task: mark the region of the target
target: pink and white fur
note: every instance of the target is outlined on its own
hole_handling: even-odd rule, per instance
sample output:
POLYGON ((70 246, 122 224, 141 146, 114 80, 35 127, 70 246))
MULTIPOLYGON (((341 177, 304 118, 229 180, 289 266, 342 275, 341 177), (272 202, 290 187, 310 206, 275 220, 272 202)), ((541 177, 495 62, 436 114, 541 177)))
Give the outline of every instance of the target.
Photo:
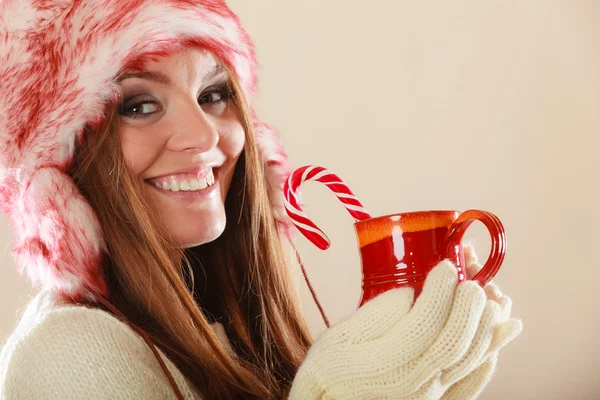
MULTIPOLYGON (((107 296, 107 287, 99 267, 100 255, 105 245, 99 223, 93 211, 66 173, 72 160, 75 141, 82 135, 85 124, 96 124, 102 120, 106 103, 117 100, 119 90, 114 78, 126 67, 133 66, 150 56, 165 54, 185 45, 200 45, 226 62, 238 76, 247 99, 251 99, 257 89, 256 62, 253 44, 237 18, 222 0, 2 0, 0 4, 0 207, 9 217, 17 235, 13 253, 21 270, 25 269, 35 284, 55 288, 68 295, 92 297, 90 289, 107 296)), ((271 127, 254 118, 255 135, 265 163, 270 196, 282 234, 290 230, 283 204, 281 190, 289 171, 286 155, 279 145, 277 134, 271 127)))

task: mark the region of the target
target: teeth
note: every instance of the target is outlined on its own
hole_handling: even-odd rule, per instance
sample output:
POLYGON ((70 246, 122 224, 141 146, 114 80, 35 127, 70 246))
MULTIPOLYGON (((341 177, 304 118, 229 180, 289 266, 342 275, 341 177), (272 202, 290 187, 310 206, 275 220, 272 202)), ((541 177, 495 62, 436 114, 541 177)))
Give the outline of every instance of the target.
POLYGON ((172 177, 169 181, 155 182, 154 185, 164 190, 176 192, 181 191, 193 191, 202 190, 215 184, 215 179, 212 173, 205 178, 184 180, 178 180, 172 177))
POLYGON ((208 186, 206 179, 201 179, 198 181, 199 185, 198 188, 199 190, 207 188, 208 186))

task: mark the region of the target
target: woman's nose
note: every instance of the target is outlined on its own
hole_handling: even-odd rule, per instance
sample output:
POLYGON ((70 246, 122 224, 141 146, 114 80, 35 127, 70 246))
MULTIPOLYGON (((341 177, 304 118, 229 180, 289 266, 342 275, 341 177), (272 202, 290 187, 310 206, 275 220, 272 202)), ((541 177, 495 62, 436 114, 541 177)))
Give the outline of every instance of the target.
POLYGON ((184 151, 202 153, 210 150, 217 146, 219 139, 219 135, 213 120, 200 106, 196 101, 194 104, 180 106, 178 112, 174 116, 170 125, 171 133, 166 146, 173 151, 184 151))

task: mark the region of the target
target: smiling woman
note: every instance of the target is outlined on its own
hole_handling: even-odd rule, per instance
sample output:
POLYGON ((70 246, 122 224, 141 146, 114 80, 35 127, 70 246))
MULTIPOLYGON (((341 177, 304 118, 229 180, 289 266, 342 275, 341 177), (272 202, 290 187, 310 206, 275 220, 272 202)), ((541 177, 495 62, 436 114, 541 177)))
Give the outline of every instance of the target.
POLYGON ((416 303, 411 289, 393 289, 376 298, 313 341, 300 307, 288 262, 292 226, 283 209, 282 187, 290 169, 275 132, 258 118, 250 102, 257 89, 254 47, 239 21, 222 0, 55 0, 4 0, 0 5, 0 207, 11 219, 17 238, 14 250, 16 261, 42 289, 31 301, 0 354, 0 399, 248 399, 277 400, 396 398, 465 400, 476 397, 490 380, 499 350, 520 333, 520 322, 510 319, 510 301, 495 287, 490 296, 474 282, 457 283, 457 268, 446 261, 434 267, 416 303))
POLYGON ((84 141, 77 147, 69 174, 97 214, 105 235, 109 257, 104 257, 111 303, 136 326, 141 327, 207 398, 251 397, 254 392, 260 398, 280 398, 287 389, 310 341, 310 334, 298 311, 286 274, 288 270, 269 201, 249 111, 236 76, 209 52, 198 47, 188 47, 145 64, 143 72, 123 72, 119 78, 119 102, 108 107, 106 121, 97 129, 88 126, 84 141), (256 298, 244 294, 244 287, 254 287, 256 298), (265 340, 278 343, 277 347, 265 347, 265 340), (146 306, 143 314, 136 310, 140 303, 146 306), (288 298, 282 305, 275 297, 288 298), (218 342, 212 330, 221 335, 218 342))
POLYGON ((0 27, 17 51, 1 52, 3 85, 0 89, 0 110, 12 109, 16 116, 1 126, 0 191, 4 211, 12 215, 18 238, 14 254, 36 283, 44 285, 4 348, 0 360, 0 398, 63 398, 79 392, 83 398, 153 398, 160 393, 166 397, 224 399, 239 398, 278 399, 284 397, 310 344, 310 334, 291 283, 282 241, 289 233, 279 195, 288 168, 274 132, 255 115, 248 100, 256 88, 254 48, 235 17, 223 2, 181 2, 172 10, 170 1, 148 2, 125 10, 121 3, 80 1, 42 11, 43 3, 15 0, 0 5, 0 21, 23 21, 20 25, 0 27), (78 57, 67 36, 49 31, 46 42, 37 40, 22 46, 21 37, 35 38, 48 20, 64 25, 94 57, 78 57), (52 47, 65 50, 54 54, 69 75, 57 74, 54 66, 44 61, 52 47), (158 347, 158 361, 143 340, 158 347), (29 116, 55 117, 50 124, 29 116), (47 84, 35 85, 28 77, 35 76, 47 84), (81 371, 75 379, 62 371, 81 371), (114 42, 113 35, 132 39, 114 42), (40 62, 23 62, 25 55, 40 62))

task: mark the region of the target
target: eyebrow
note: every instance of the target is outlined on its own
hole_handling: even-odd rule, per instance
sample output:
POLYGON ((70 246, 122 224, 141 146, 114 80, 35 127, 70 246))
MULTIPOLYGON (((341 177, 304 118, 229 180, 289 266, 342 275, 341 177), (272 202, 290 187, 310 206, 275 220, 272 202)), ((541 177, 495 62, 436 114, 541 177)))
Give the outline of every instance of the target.
MULTIPOLYGON (((167 85, 171 84, 169 77, 159 72, 147 71, 141 72, 126 72, 120 75, 117 79, 117 83, 127 79, 134 78, 143 79, 167 85)), ((223 73, 225 70, 224 64, 215 64, 215 66, 210 70, 202 77, 202 81, 204 81, 212 78, 223 73)))

